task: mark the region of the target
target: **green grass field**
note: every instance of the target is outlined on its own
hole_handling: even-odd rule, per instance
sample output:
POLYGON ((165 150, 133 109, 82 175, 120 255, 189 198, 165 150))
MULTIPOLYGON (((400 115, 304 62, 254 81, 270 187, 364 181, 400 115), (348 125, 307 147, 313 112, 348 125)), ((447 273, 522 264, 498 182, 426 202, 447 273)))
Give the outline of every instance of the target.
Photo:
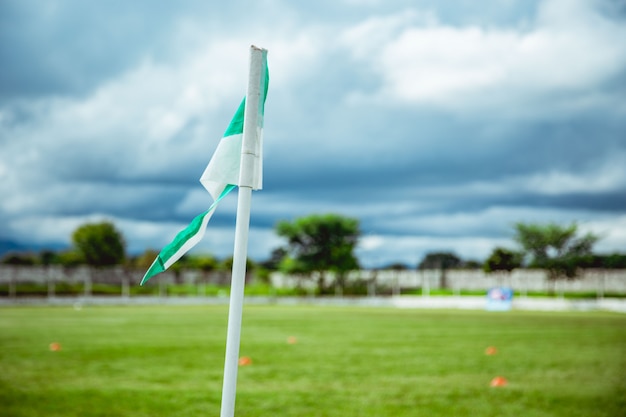
MULTIPOLYGON (((239 368, 236 416, 430 416, 525 416, 626 416, 626 315, 605 313, 564 313, 403 310, 372 308, 245 306, 241 355, 250 357, 253 364, 239 368), (489 383, 496 375, 507 378, 508 386, 493 388, 489 383), (496 346, 498 354, 490 356, 484 354, 487 346, 496 346), (289 337, 296 337, 297 343, 287 343, 289 337)), ((227 318, 227 306, 129 306, 123 307, 12 307, 0 308, 0 416, 22 417, 121 416, 219 416, 227 318), (52 352, 49 347, 55 341, 62 349, 52 352)))

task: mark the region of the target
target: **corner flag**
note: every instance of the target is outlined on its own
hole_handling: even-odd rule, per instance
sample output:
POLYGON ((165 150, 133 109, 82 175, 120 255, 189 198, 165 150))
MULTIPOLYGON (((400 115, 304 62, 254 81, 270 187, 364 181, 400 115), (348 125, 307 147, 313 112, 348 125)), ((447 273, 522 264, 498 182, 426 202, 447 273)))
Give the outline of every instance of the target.
MULTIPOLYGON (((215 152, 200 179, 202 184, 212 196, 214 200, 208 210, 195 217, 186 228, 177 234, 173 241, 163 248, 146 273, 141 282, 141 286, 154 276, 166 270, 191 249, 203 238, 206 227, 220 200, 240 184, 240 173, 246 97, 244 98, 236 112, 217 147, 215 152)), ((256 131, 258 149, 253 152, 255 159, 252 189, 257 190, 262 188, 262 138, 264 107, 269 81, 267 66, 265 63, 264 76, 260 80, 259 90, 262 96, 259 101, 256 131)))

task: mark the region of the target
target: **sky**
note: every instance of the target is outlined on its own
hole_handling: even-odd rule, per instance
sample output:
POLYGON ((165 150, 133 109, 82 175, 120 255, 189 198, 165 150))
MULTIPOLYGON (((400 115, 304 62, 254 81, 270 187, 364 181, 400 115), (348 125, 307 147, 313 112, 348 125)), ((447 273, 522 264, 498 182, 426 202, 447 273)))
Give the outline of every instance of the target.
MULTIPOLYGON (((314 214, 334 213, 359 219, 362 235, 356 254, 364 268, 397 262, 415 265, 429 252, 450 251, 465 259, 484 260, 497 245, 514 249, 513 226, 518 222, 577 224, 581 233, 593 232, 601 238, 594 248, 601 253, 626 252, 626 43, 626 2, 619 0, 414 0, 226 1, 184 0, 176 2, 51 0, 45 1, 0 0, 0 240, 38 247, 70 245, 72 231, 86 222, 112 221, 124 235, 129 253, 161 248, 212 202, 198 180, 246 90, 250 44, 268 49, 270 83, 265 113, 264 146, 264 188, 253 193, 249 257, 262 261, 285 242, 273 232, 277 222, 314 214)), ((234 192, 221 203, 196 251, 222 257, 232 255, 237 198, 234 192)))

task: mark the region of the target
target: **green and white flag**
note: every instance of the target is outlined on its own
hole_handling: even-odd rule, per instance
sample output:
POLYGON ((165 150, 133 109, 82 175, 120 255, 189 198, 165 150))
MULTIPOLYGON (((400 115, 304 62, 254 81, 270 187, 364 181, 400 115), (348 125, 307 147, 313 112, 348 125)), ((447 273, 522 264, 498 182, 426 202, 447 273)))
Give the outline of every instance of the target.
MULTIPOLYGON (((214 200, 208 210, 195 217, 187 227, 176 235, 172 242, 163 248, 142 279, 141 285, 157 274, 166 270, 199 242, 203 238, 206 227, 219 202, 223 198, 239 184, 239 179, 245 108, 245 98, 244 98, 225 132, 200 180, 202 184, 212 196, 214 200)), ((262 188, 262 138, 264 106, 269 82, 268 71, 265 67, 265 77, 261 77, 262 83, 260 89, 262 96, 260 101, 258 123, 256 131, 259 147, 256 153, 255 173, 253 189, 257 190, 262 188)))

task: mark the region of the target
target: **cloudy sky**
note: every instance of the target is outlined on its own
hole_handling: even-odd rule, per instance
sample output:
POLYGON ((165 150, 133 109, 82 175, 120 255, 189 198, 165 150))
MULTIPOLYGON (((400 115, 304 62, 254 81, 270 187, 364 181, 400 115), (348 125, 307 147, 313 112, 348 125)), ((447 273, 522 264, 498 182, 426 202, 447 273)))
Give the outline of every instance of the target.
MULTIPOLYGON (((111 219, 124 234, 131 252, 160 248, 212 202, 198 180, 246 89, 250 44, 267 47, 271 78, 266 108, 264 189, 253 194, 249 256, 260 261, 283 242, 272 232, 276 221, 329 211, 360 219, 363 236, 357 253, 365 267, 392 262, 418 263, 428 251, 453 251, 465 259, 484 259, 497 244, 513 248, 512 225, 516 222, 577 222, 581 230, 594 232, 602 237, 596 248, 600 252, 626 251, 626 45, 626 4, 621 0, 448 0, 325 0, 298 3, 284 0, 155 2, 151 0, 91 2, 79 0, 22 1, 1 0, 0 11, 0 240, 40 246, 69 244, 71 232, 82 223, 111 219)), ((236 203, 235 193, 221 203, 198 250, 222 257, 232 253, 236 203)))

